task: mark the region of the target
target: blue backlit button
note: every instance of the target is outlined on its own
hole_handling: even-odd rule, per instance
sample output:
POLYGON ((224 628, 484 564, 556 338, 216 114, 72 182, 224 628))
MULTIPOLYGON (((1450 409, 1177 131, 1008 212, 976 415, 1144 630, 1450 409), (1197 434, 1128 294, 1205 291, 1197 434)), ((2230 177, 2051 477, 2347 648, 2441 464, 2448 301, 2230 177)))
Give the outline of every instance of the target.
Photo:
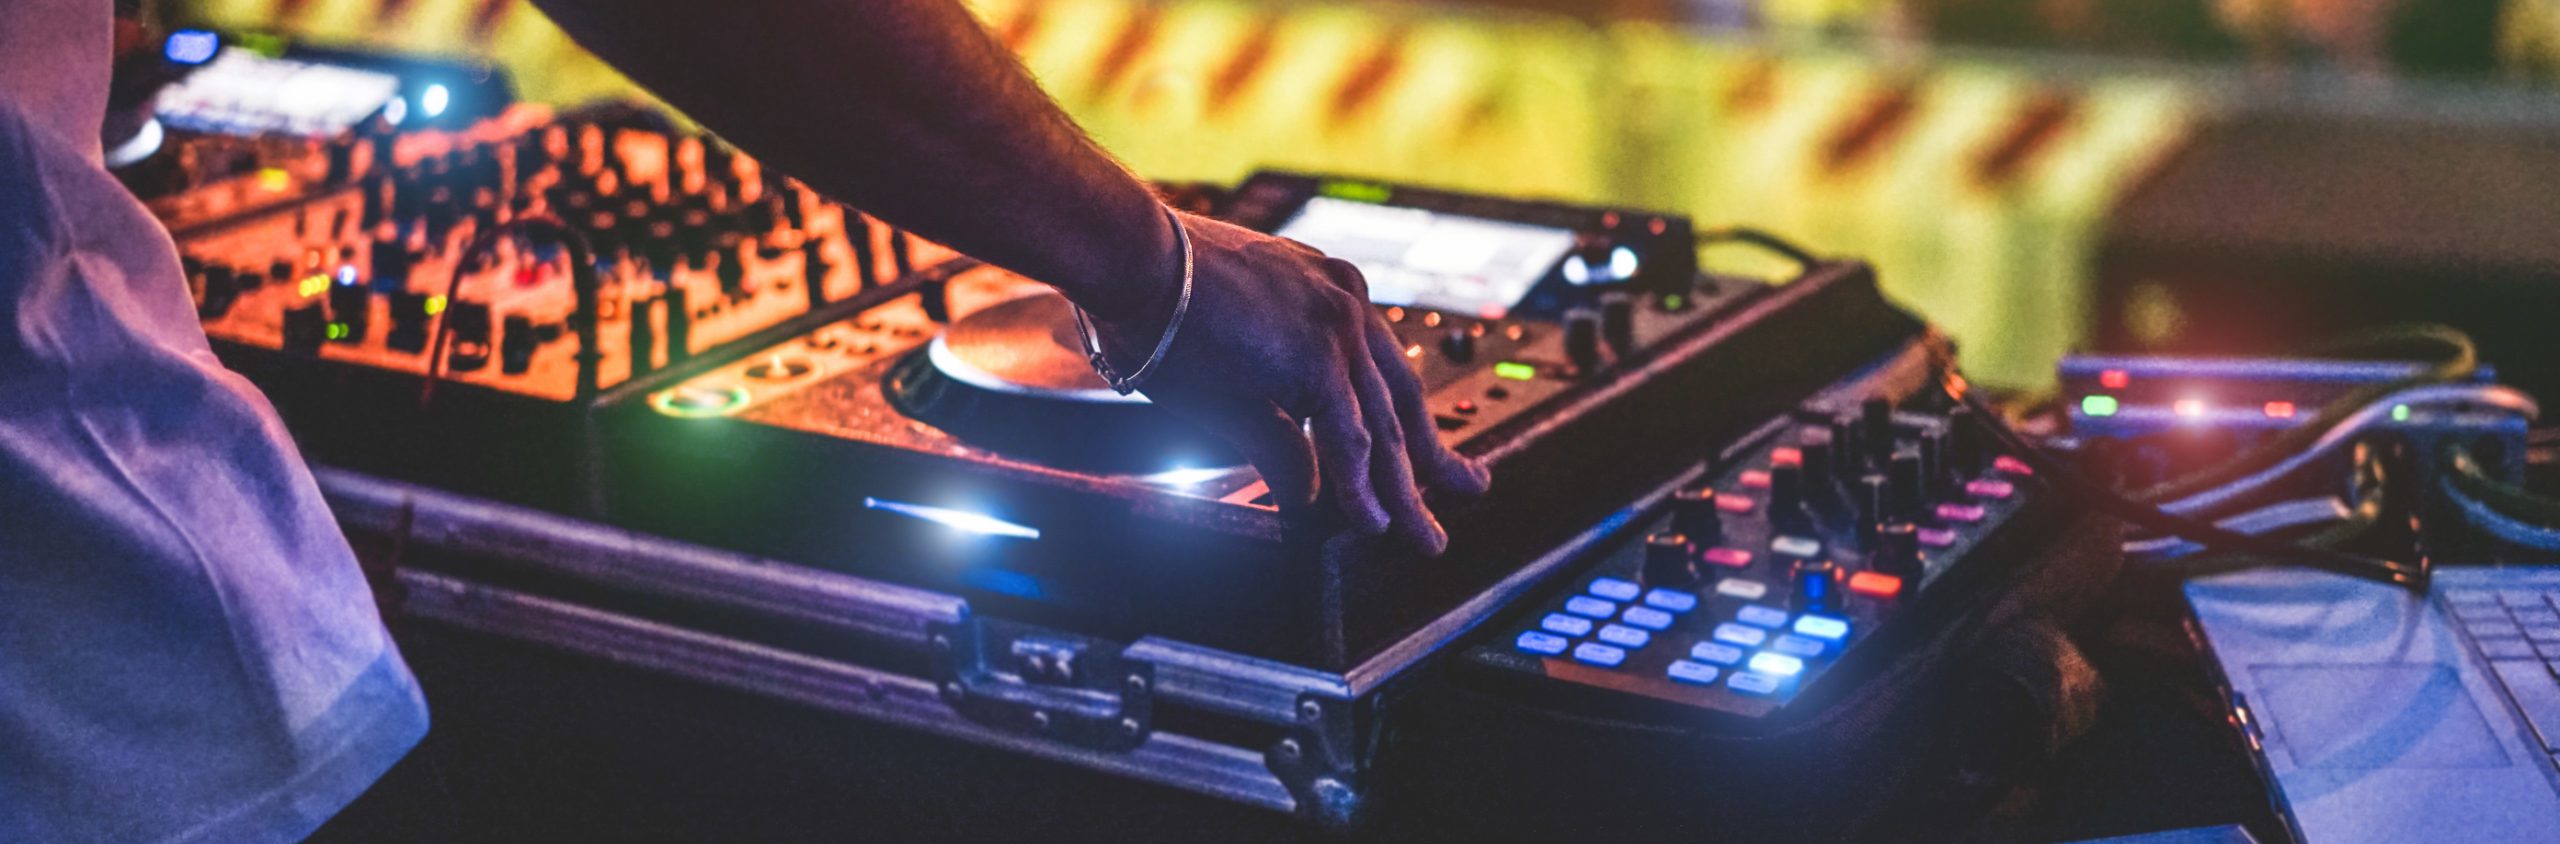
POLYGON ((1576 596, 1567 600, 1564 606, 1565 612, 1594 619, 1606 619, 1616 614, 1618 606, 1612 602, 1586 596, 1576 596))
POLYGON ((1651 634, 1644 630, 1616 624, 1611 624, 1602 627, 1598 632, 1597 637, 1600 641, 1629 648, 1641 648, 1650 642, 1651 634))
POLYGON ((1546 655, 1561 654, 1566 648, 1569 642, 1564 637, 1537 631, 1527 631, 1520 634, 1515 644, 1519 650, 1530 653, 1546 655))
POLYGON ((1794 677, 1802 672, 1805 663, 1799 658, 1779 653, 1765 651, 1752 655, 1747 666, 1754 672, 1774 677, 1785 678, 1794 677))
POLYGON ((1736 619, 1744 623, 1760 627, 1773 628, 1784 626, 1787 620, 1787 615, 1785 611, 1763 605, 1754 604, 1742 607, 1736 613, 1736 619))
POLYGON ((1674 620, 1670 613, 1647 607, 1629 607, 1620 620, 1630 626, 1659 631, 1668 628, 1674 620))
POLYGON ((1757 580, 1734 579, 1726 579, 1718 582, 1716 590, 1719 594, 1748 601, 1761 599, 1767 592, 1766 584, 1757 580))
POLYGON ((1574 648, 1572 656, 1575 660, 1588 664, 1605 667, 1615 667, 1623 663, 1627 653, 1620 648, 1594 642, 1584 642, 1574 648))
POLYGON ((1727 682, 1728 687, 1736 691, 1757 696, 1765 696, 1773 694, 1781 687, 1782 681, 1778 678, 1746 671, 1732 673, 1727 682))
POLYGON ((1694 645, 1689 654, 1692 660, 1728 666, 1737 664, 1743 659, 1744 653, 1741 649, 1731 645, 1713 642, 1701 642, 1694 645))
POLYGON ((1806 636, 1829 641, 1838 641, 1847 636, 1851 626, 1847 620, 1834 617, 1808 614, 1797 619, 1792 626, 1795 632, 1806 636))
POLYGON ((1684 660, 1671 662, 1667 671, 1668 676, 1675 681, 1700 685, 1713 684, 1723 672, 1717 667, 1684 660))
POLYGON ((1718 625, 1711 634, 1715 641, 1742 647, 1757 647, 1767 639, 1767 632, 1760 628, 1729 622, 1718 625))
POLYGON ((1819 655, 1826 649, 1823 641, 1794 634, 1782 634, 1770 643, 1770 649, 1777 653, 1800 658, 1811 658, 1819 655))
POLYGON ((1588 619, 1562 613, 1550 613, 1541 620, 1540 627, 1546 631, 1565 636, 1572 637, 1588 634, 1593 629, 1593 622, 1588 619))
POLYGON ((1798 558, 1810 558, 1819 556, 1821 549, 1820 542, 1809 538, 1785 535, 1778 535, 1771 540, 1770 549, 1773 553, 1798 558))
POLYGON ((1695 608, 1698 603, 1698 597, 1692 593, 1667 589, 1653 589, 1644 596, 1644 604, 1674 613, 1685 613, 1695 608))
POLYGON ((1592 581, 1588 589, 1591 595, 1616 601, 1632 601, 1641 593, 1641 587, 1633 582, 1617 578, 1601 577, 1592 581))

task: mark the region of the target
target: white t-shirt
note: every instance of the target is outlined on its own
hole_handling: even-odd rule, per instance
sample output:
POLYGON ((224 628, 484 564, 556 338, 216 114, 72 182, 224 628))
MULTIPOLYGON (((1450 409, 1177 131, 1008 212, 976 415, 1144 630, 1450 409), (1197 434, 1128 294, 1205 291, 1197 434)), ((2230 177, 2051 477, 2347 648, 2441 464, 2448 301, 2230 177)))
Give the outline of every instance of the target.
POLYGON ((252 386, 217 363, 193 314, 173 244, 144 208, 102 169, 98 129, 104 114, 111 44, 111 0, 0 0, 0 842, 250 842, 299 840, 363 791, 426 732, 424 700, 385 633, 359 569, 273 409, 252 386))

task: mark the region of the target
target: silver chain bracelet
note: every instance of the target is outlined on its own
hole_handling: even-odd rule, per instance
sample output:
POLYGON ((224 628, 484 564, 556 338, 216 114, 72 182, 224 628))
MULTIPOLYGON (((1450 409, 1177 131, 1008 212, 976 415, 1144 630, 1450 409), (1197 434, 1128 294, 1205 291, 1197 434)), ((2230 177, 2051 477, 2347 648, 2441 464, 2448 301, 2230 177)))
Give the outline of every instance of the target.
POLYGON ((1189 234, 1178 213, 1167 207, 1166 213, 1174 228, 1181 253, 1181 283, 1176 305, 1165 331, 1148 359, 1127 377, 1120 376, 1107 360, 1098 342, 1091 319, 1081 307, 1071 304, 1077 330, 1093 370, 1117 393, 1123 395, 1133 394, 1163 359, 1183 322, 1193 295, 1195 268, 1193 246, 1189 234))

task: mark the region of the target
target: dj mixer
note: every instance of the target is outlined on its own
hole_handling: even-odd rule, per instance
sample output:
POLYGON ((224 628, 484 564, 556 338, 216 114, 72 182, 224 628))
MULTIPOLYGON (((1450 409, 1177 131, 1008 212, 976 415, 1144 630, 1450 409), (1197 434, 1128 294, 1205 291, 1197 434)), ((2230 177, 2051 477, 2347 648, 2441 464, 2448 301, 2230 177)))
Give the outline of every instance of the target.
POLYGON ((1987 427, 1941 392, 1923 392, 1900 408, 1888 397, 1824 397, 1780 418, 1694 481, 1683 485, 1615 549, 1599 553, 1568 587, 1530 609, 1506 633, 1469 651, 1472 662, 1503 671, 1666 702, 1737 723, 1784 720, 1791 703, 1849 694, 1857 679, 1824 687, 1829 675, 1867 676, 1915 638, 1934 631, 1960 604, 2049 539, 2056 506, 2024 462, 1999 452, 1987 427))
POLYGON ((777 176, 706 136, 679 132, 640 112, 599 110, 585 116, 435 135, 380 136, 362 148, 382 150, 297 185, 291 196, 175 232, 205 330, 226 363, 264 385, 314 458, 556 505, 573 498, 581 414, 599 398, 656 376, 705 364, 762 332, 827 321, 918 265, 949 260, 950 251, 898 233, 777 176), (569 240, 593 258, 591 274, 573 268, 569 240), (549 238, 525 226, 547 223, 549 238))

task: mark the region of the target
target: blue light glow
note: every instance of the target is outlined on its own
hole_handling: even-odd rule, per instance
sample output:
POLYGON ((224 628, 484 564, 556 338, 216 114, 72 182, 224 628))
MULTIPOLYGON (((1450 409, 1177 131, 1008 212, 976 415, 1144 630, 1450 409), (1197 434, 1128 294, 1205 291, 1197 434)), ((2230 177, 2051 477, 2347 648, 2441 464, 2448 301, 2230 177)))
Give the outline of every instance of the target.
POLYGON ((1193 486, 1224 475, 1231 470, 1223 468, 1201 468, 1180 467, 1145 476, 1144 480, 1158 485, 1182 487, 1193 486))
POLYGON ((1036 528, 1006 521, 980 513, 956 509, 878 499, 866 496, 864 503, 866 508, 893 513, 939 524, 964 532, 984 536, 1027 539, 1039 539, 1042 533, 1036 528))
POLYGON ((1776 677, 1793 677, 1801 673, 1804 667, 1803 661, 1798 658, 1777 653, 1763 652, 1751 657, 1747 666, 1753 671, 1776 677))
POLYGON ((447 86, 440 84, 430 84, 423 91, 419 100, 419 107, 424 117, 433 118, 443 113, 450 104, 451 93, 447 86))
POLYGON ((1820 639, 1836 641, 1846 636, 1849 630, 1849 623, 1845 620, 1832 617, 1813 615, 1805 615, 1795 620, 1793 628, 1797 633, 1820 639))
POLYGON ((336 273, 336 283, 341 286, 354 286, 358 280, 357 268, 351 264, 341 264, 336 273))
POLYGON ((194 29, 182 29, 171 33, 164 43, 164 56, 171 62, 184 65, 199 65, 211 60, 218 52, 220 41, 218 34, 210 31, 194 29))

